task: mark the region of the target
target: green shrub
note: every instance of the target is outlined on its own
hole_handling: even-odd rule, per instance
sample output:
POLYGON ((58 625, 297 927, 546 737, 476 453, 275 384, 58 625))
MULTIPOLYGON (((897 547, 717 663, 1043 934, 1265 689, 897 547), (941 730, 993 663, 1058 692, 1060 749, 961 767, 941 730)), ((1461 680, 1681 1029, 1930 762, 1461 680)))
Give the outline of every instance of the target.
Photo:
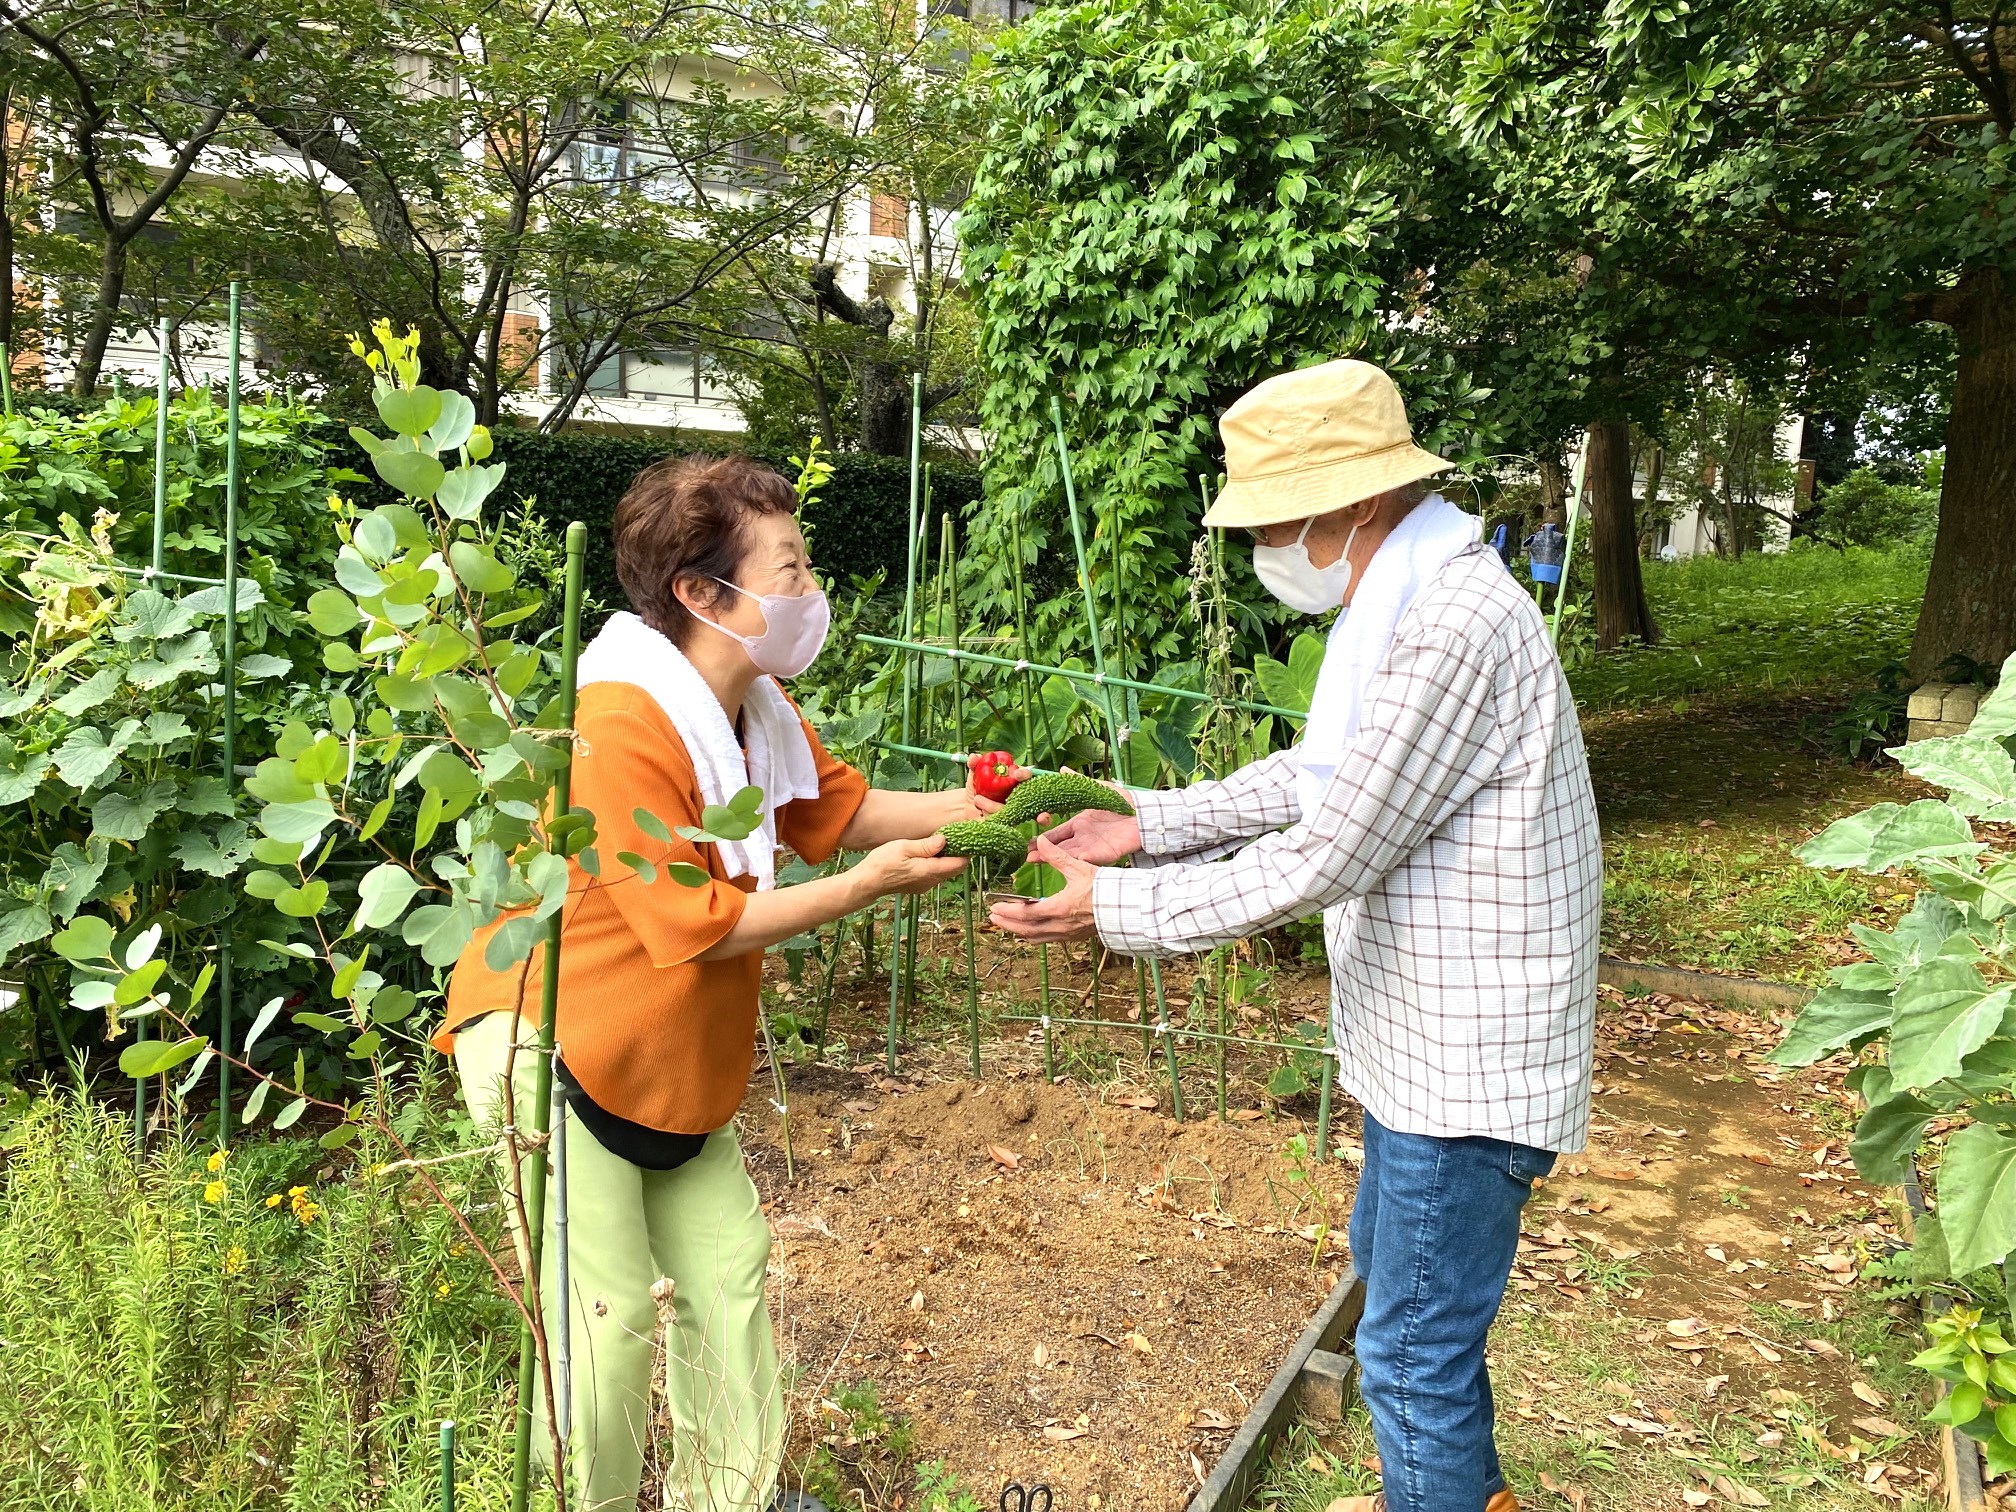
POLYGON ((1937 526, 1938 494, 1934 489, 1887 482, 1873 469, 1864 467, 1849 475, 1822 494, 1814 522, 1815 534, 1833 544, 1884 548, 1903 542, 1929 542, 1937 526))

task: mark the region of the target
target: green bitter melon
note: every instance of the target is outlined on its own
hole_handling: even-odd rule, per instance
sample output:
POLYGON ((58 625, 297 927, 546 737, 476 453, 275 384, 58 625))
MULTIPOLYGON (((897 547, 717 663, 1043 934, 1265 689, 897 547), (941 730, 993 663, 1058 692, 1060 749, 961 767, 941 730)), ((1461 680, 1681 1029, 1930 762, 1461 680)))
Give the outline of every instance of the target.
POLYGON ((1028 842, 1019 832, 1000 822, 991 819, 956 822, 942 827, 940 832, 945 838, 944 855, 988 859, 1004 866, 1016 867, 1022 864, 1027 854, 1028 842))
POLYGON ((1030 777, 1012 791, 994 821, 1006 824, 1015 824, 1033 820, 1045 813, 1060 822, 1085 809, 1091 808, 1131 816, 1135 809, 1124 796, 1105 784, 1075 773, 1051 773, 1030 777))

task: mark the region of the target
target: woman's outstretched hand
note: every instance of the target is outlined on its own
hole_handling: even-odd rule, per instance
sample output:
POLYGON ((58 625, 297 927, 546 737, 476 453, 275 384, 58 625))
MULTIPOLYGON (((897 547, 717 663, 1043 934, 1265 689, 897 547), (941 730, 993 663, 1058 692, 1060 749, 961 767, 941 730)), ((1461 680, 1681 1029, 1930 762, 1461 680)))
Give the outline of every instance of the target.
MULTIPOLYGON (((967 810, 958 816, 960 820, 985 819, 999 812, 1004 802, 986 797, 977 790, 977 778, 969 767, 964 792, 967 810)), ((1033 775, 1028 768, 1018 765, 1012 768, 1010 774, 1014 782, 1018 784, 1033 775)))
POLYGON ((851 870, 867 891, 866 901, 886 895, 922 893, 956 876, 966 867, 966 859, 941 855, 946 841, 942 835, 934 834, 921 839, 898 839, 874 847, 851 870))

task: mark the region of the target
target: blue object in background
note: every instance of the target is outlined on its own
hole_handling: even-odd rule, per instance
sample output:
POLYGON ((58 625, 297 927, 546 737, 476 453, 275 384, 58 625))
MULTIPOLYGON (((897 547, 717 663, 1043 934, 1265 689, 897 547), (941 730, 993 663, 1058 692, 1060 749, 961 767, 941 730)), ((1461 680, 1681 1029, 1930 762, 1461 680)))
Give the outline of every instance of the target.
POLYGON ((1548 521, 1523 543, 1529 558, 1529 573, 1534 582, 1557 585, 1561 582, 1562 567, 1566 557, 1567 539, 1558 526, 1548 521))

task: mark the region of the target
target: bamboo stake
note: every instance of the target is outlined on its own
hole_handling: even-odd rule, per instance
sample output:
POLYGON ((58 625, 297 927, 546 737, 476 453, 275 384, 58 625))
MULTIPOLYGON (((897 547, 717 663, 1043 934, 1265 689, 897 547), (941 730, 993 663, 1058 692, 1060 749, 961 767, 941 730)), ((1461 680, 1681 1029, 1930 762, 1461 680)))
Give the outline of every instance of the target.
MULTIPOLYGON (((1029 648, 1023 564, 1023 542, 1020 512, 1011 512, 1012 570, 1013 602, 1018 648, 1026 660, 1029 648)), ((1043 736, 1046 749, 1054 748, 1055 742, 1050 726, 1047 704, 1034 688, 1034 674, 1025 666, 1020 677, 1025 720, 1025 757, 1036 738, 1036 712, 1041 709, 1043 736)), ((1046 1080, 1055 1081, 1053 1046, 1048 1018, 1051 1001, 1050 964, 1048 944, 1039 944, 1039 1001, 1044 1019, 1043 1039, 1046 1080)), ((1039 896, 1044 896, 1043 885, 1039 880, 1039 896)))
MULTIPOLYGON (((974 889, 975 869, 969 861, 963 888, 963 925, 966 974, 966 998, 972 1071, 976 1082, 982 1075, 975 927, 974 889)), ((947 578, 948 629, 953 648, 958 650, 961 632, 957 585, 956 530, 948 511, 942 529, 946 554, 952 565, 947 578)), ((952 693, 955 745, 965 745, 963 680, 956 660, 953 665, 952 693)))
POLYGON ((7 418, 14 418, 15 409, 11 375, 11 352, 8 344, 0 343, 0 413, 7 418))
MULTIPOLYGON (((561 680, 561 729, 574 730, 583 573, 587 527, 577 520, 567 528, 561 680)), ((528 1495, 538 1351, 528 1313, 521 1326, 517 1413, 511 1501, 512 1512, 525 1512, 528 1495)), ((545 1214, 547 1160, 542 1148, 535 1159, 522 1166, 527 1231, 525 1285, 536 1288, 539 1283, 545 1214)), ((538 1051, 550 1069, 554 1056, 563 910, 548 918, 545 934, 538 1051)), ((548 1073, 534 1077, 530 1135, 533 1145, 541 1145, 550 1125, 552 1077, 548 1073)), ((554 778, 552 812, 565 815, 571 805, 572 737, 559 752, 561 759, 554 778)))
MULTIPOLYGON (((236 787, 237 663, 238 618, 237 581, 238 510, 240 479, 239 444, 241 384, 241 284, 234 279, 229 286, 227 397, 225 543, 221 590, 224 602, 223 655, 223 765, 227 790, 236 787)), ((231 1122, 230 1069, 232 1052, 233 976, 233 940, 227 927, 219 951, 218 1140, 220 1148, 228 1145, 231 1122)))
MULTIPOLYGON (((919 542, 919 475, 921 451, 921 373, 913 374, 906 589, 903 614, 904 638, 912 639, 919 542)), ((886 1072, 893 1077, 897 1070, 898 1013, 902 998, 902 971, 905 909, 905 897, 899 893, 892 900, 892 926, 889 1011, 886 1047, 886 1072)), ((911 688, 915 659, 912 655, 905 659, 902 682, 901 735, 906 746, 911 739, 911 688)))
POLYGON ((1560 579, 1556 586, 1556 600, 1550 622, 1550 644, 1557 646, 1562 612, 1572 563, 1578 523, 1582 512, 1590 434, 1585 431, 1583 445, 1572 470, 1568 504, 1569 516, 1560 579))
MULTIPOLYGON (((1102 637, 1090 581, 1082 526, 1059 399, 1052 395, 1051 410, 1061 474, 1071 521, 1080 585, 1098 680, 1101 685, 1109 739, 1109 765, 1119 773, 1122 734, 1107 681, 1102 637)), ((1163 1036, 1175 1115, 1180 1123, 1184 1118, 1184 1103, 1174 1046, 1167 1036, 1166 1000, 1162 986, 1159 960, 1152 967, 1158 1005, 1158 1030, 1163 1036)))
POLYGON ((571 1437, 571 1266, 567 1133, 568 1108, 559 1083, 558 1069, 562 1061, 562 1050, 556 1039, 552 1062, 554 1085, 549 1093, 556 1101, 552 1125, 555 1262, 557 1304, 554 1319, 554 1371, 555 1417, 564 1462, 555 1472, 564 1479, 571 1437))
MULTIPOLYGON (((167 416, 170 373, 169 335, 171 322, 165 317, 160 320, 158 329, 160 348, 157 377, 157 401, 152 530, 149 577, 159 577, 164 567, 167 448, 167 416)), ((147 1115, 147 1078, 135 1078, 134 1097, 135 1147, 144 1147, 147 1115)), ((136 1022, 135 1042, 150 1039, 149 1020, 142 1018, 136 1022)), ((162 1080, 165 1096, 166 1076, 162 1080)))

